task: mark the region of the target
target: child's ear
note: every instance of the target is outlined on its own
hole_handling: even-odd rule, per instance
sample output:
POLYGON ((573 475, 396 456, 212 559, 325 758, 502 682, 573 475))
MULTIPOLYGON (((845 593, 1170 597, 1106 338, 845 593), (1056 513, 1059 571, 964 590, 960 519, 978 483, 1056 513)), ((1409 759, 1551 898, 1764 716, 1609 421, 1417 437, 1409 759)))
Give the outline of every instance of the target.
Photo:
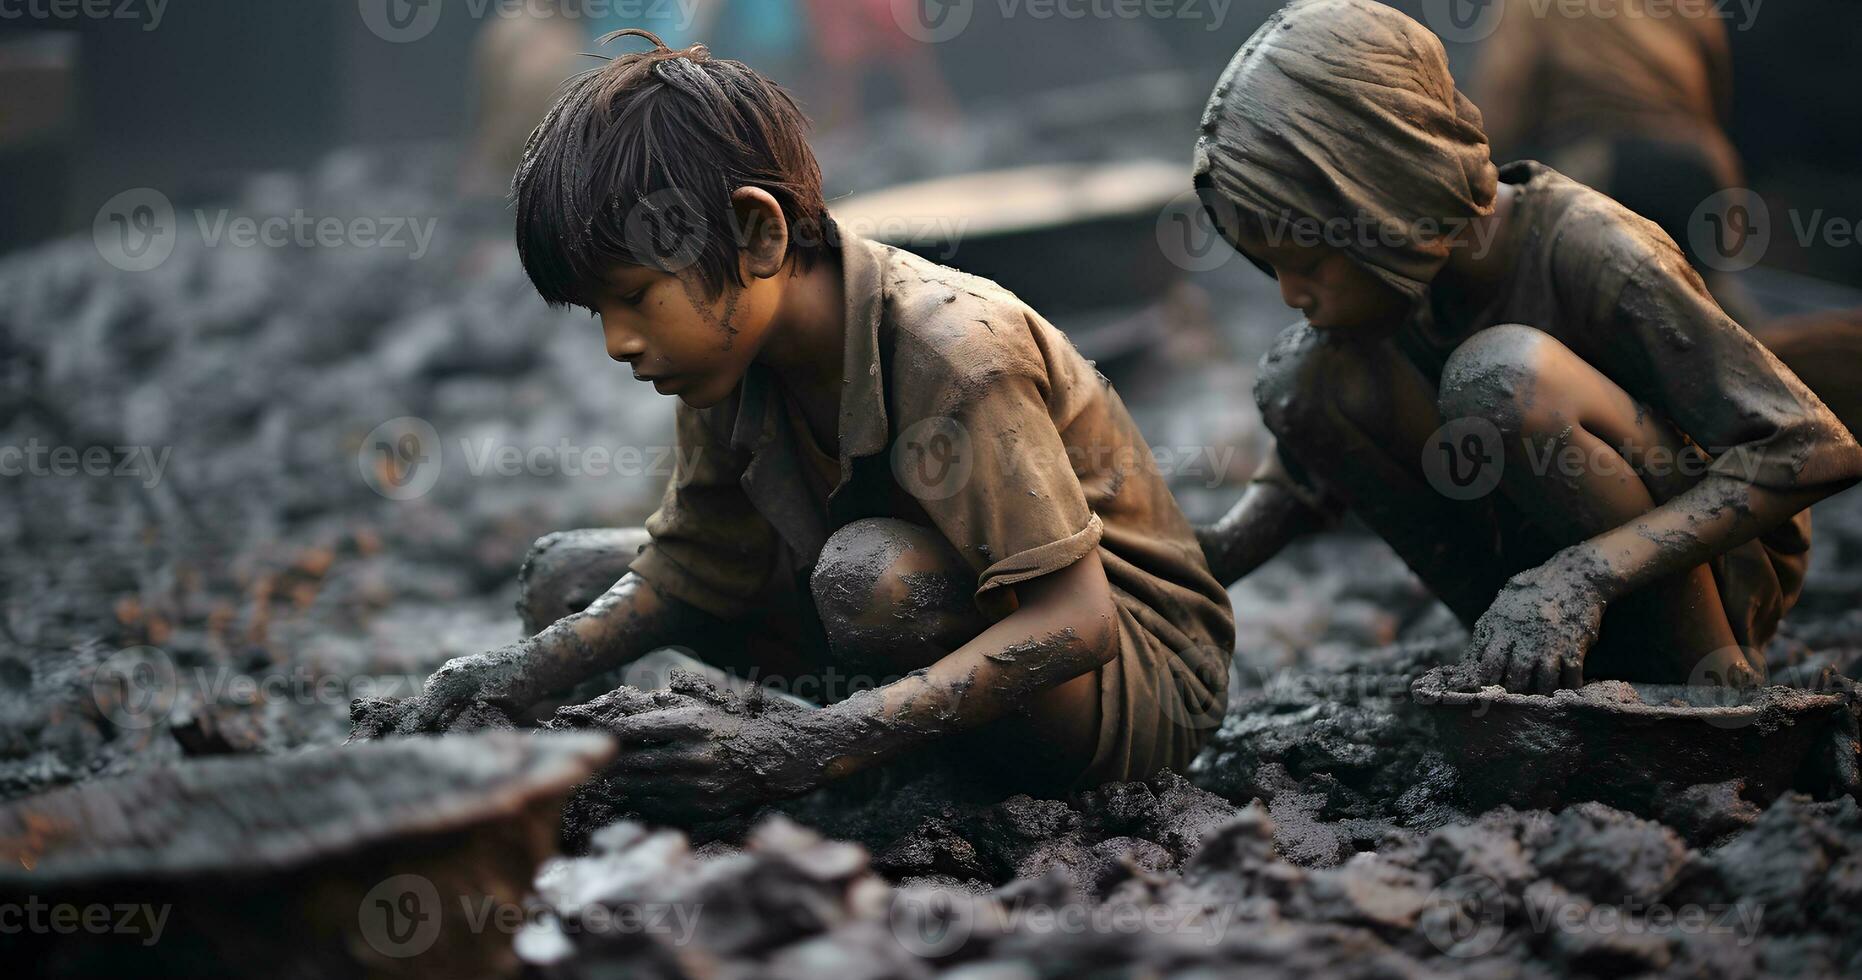
POLYGON ((773 278, 781 269, 788 253, 789 231, 781 206, 774 197, 760 187, 746 186, 738 189, 731 195, 739 236, 740 259, 746 278, 773 278))

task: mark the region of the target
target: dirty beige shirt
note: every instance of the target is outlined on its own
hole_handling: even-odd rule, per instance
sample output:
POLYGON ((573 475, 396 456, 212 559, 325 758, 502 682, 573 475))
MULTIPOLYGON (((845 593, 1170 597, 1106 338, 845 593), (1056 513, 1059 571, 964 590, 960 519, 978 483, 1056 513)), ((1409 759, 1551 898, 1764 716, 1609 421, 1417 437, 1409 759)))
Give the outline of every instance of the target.
POLYGON ((992 619, 1012 611, 1014 585, 1058 570, 1097 550, 1121 614, 1121 655, 1100 670, 1103 725, 1091 775, 1098 779, 1147 775, 1161 765, 1183 767, 1225 708, 1233 615, 1141 434, 1114 390, 1059 330, 998 285, 852 235, 842 235, 846 302, 845 387, 838 419, 840 480, 823 506, 809 479, 804 439, 771 373, 754 365, 733 397, 707 410, 677 407, 679 456, 698 460, 674 478, 647 526, 653 540, 631 567, 659 591, 723 617, 742 617, 806 592, 806 579, 831 532, 857 519, 889 516, 935 527, 976 571, 975 602, 992 619))

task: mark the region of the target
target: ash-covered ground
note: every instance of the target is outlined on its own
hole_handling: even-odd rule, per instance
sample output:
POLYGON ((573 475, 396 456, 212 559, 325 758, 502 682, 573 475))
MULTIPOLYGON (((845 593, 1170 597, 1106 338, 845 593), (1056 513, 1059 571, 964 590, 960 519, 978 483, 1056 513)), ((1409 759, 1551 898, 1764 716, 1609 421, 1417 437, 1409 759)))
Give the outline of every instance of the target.
MULTIPOLYGON (((1053 976, 1121 972, 1200 977, 1244 967, 1284 975, 1856 975, 1862 944, 1848 919, 1862 904, 1862 814, 1841 789, 1853 774, 1854 723, 1773 707, 1704 726, 1750 774, 1689 785, 1670 778, 1700 768, 1647 758, 1613 809, 1567 772, 1550 802, 1531 791, 1559 753, 1636 752, 1640 720, 1607 745, 1581 736, 1615 701, 1662 702, 1621 686, 1530 706, 1537 756, 1471 765, 1461 718, 1409 695, 1411 679, 1459 655, 1459 629, 1380 542, 1351 529, 1301 544, 1233 590, 1239 633, 1232 707, 1193 770, 1059 800, 980 798, 936 758, 925 757, 750 817, 684 833, 620 821, 587 789, 568 803, 568 838, 589 852, 541 868, 536 893, 552 912, 517 934, 518 950, 538 975, 1053 976), (594 911, 648 905, 697 910, 688 928, 600 931, 594 911), (1804 743, 1785 759, 1767 747, 1804 743)), ((112 268, 87 236, 0 260, 0 446, 44 447, 37 469, 0 477, 0 797, 11 799, 194 756, 284 753, 342 742, 353 697, 406 694, 440 661, 513 640, 516 569, 533 538, 556 529, 639 524, 670 471, 671 404, 607 361, 587 315, 547 311, 520 275, 497 204, 452 202, 442 152, 337 153, 308 174, 261 176, 203 213, 430 217, 436 231, 428 251, 207 246, 188 204, 173 256, 147 273, 112 268), (407 453, 408 417, 433 427, 407 453)), ((1250 396, 1254 360, 1286 318, 1266 283, 1240 262, 1185 278, 1176 329, 1114 377, 1154 446, 1210 449, 1175 480, 1192 519, 1210 519, 1233 498, 1265 444, 1250 396)), ((1813 570, 1804 600, 1769 650, 1774 674, 1840 700, 1862 649, 1862 496, 1852 491, 1817 508, 1813 570)))

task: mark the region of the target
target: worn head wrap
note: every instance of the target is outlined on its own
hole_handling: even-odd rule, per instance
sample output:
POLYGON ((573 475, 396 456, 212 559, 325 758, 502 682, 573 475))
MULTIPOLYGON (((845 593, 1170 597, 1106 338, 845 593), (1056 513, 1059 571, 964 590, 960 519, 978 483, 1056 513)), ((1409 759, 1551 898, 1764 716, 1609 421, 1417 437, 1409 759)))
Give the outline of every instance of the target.
POLYGON ((1413 19, 1374 0, 1296 0, 1275 14, 1243 45, 1221 77, 1205 110, 1195 154, 1195 181, 1218 229, 1233 241, 1234 223, 1223 216, 1249 212, 1272 228, 1292 220, 1324 228, 1324 243, 1342 248, 1367 269, 1416 303, 1447 258, 1449 245, 1442 239, 1470 219, 1491 213, 1497 180, 1478 108, 1455 88, 1440 39, 1413 19))

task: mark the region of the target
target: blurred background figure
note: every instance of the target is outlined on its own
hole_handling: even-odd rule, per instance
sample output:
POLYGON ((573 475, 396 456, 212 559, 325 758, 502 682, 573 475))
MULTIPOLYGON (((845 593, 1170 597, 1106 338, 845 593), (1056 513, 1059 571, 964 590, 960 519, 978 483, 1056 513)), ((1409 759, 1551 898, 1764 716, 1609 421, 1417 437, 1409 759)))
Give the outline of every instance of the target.
POLYGON ((470 197, 505 195, 529 133, 552 103, 558 86, 587 60, 581 54, 594 48, 582 25, 553 13, 546 16, 492 17, 481 27, 472 52, 475 99, 474 127, 461 170, 461 192, 470 197))
POLYGON ((1726 10, 1722 5, 1664 0, 1616 0, 1608 5, 1547 3, 1542 0, 1501 0, 1508 5, 1480 52, 1472 88, 1497 160, 1534 158, 1609 195, 1662 228, 1681 248, 1727 313, 1761 339, 1853 429, 1862 423, 1862 387, 1855 382, 1855 365, 1862 364, 1862 314, 1852 294, 1801 307, 1797 298, 1820 285, 1737 262, 1766 222, 1764 243, 1782 242, 1802 216, 1769 208, 1754 190, 1729 132, 1734 123, 1734 73, 1726 10), (1703 244, 1720 254, 1702 255, 1703 244))
MULTIPOLYGON (((1708 3, 1677 3, 1667 0, 1618 0, 1602 10, 1596 5, 1547 4, 1542 0, 1501 0, 1508 5, 1482 51, 1470 93, 1481 108, 1495 160, 1538 159, 1577 181, 1599 189, 1660 226, 1679 244, 1723 304, 1746 305, 1730 282, 1702 262, 1691 246, 1688 224, 1696 209, 1721 190, 1745 186, 1741 159, 1727 133, 1732 111, 1732 62, 1725 19, 1708 3)), ((1730 307, 1735 320, 1748 319, 1730 307)))
POLYGON ((75 124, 74 101, 77 84, 77 39, 47 33, 0 39, 0 187, 36 187, 35 193, 0 194, 0 252, 13 245, 35 241, 59 228, 63 195, 67 192, 75 124))
POLYGON ((649 29, 673 47, 684 47, 708 35, 722 7, 732 8, 732 37, 746 40, 746 49, 774 57, 789 55, 797 35, 787 0, 698 0, 641 6, 639 16, 623 16, 615 4, 584 12, 574 0, 541 0, 484 19, 473 45, 474 125, 461 170, 460 189, 468 197, 505 195, 526 139, 553 101, 560 84, 572 74, 596 66, 598 58, 609 56, 598 42, 605 34, 625 28, 649 29))
POLYGON ((823 107, 816 124, 828 129, 842 127, 858 130, 865 119, 864 84, 872 72, 889 74, 899 84, 909 106, 929 121, 951 128, 957 123, 957 105, 931 47, 908 36, 894 17, 894 0, 807 0, 810 23, 822 73, 820 78, 823 107))

